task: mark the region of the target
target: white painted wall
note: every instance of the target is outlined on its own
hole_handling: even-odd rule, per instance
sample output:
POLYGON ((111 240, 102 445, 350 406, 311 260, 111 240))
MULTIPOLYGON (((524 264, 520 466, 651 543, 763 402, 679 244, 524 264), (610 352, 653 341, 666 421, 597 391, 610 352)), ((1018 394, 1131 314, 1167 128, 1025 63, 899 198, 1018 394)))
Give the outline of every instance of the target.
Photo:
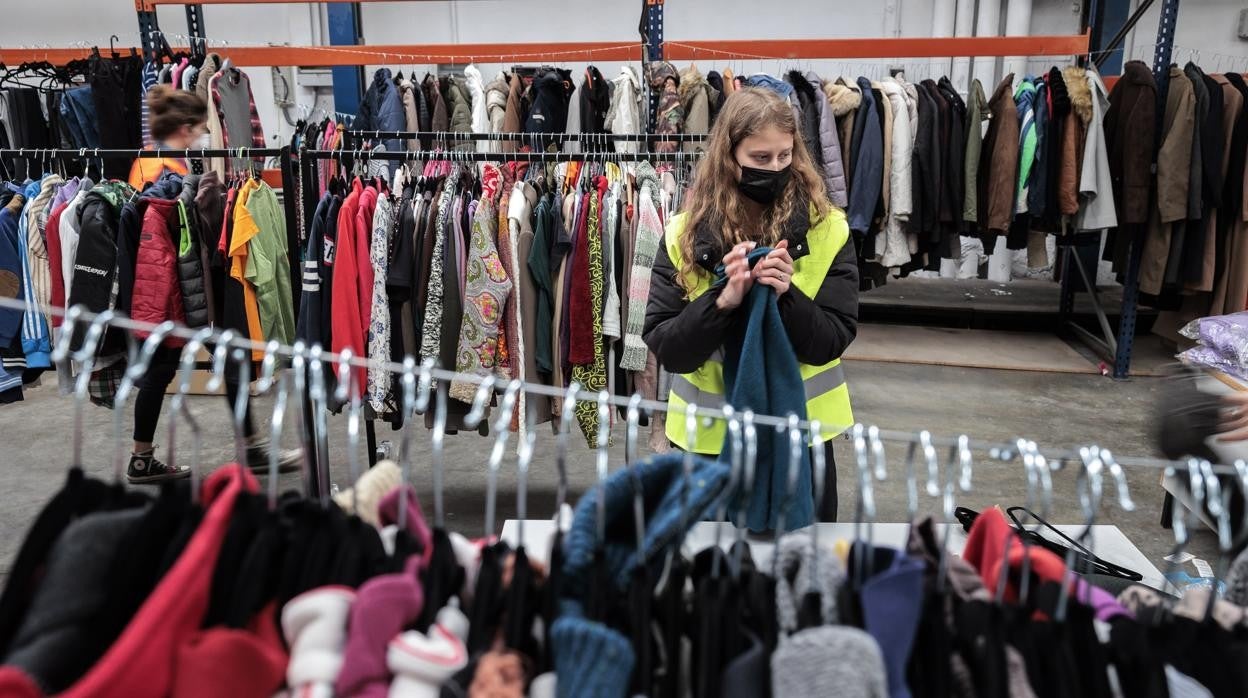
MULTIPOLYGON (((365 42, 375 44, 552 41, 602 41, 629 44, 637 41, 639 2, 628 0, 589 3, 578 0, 473 0, 464 2, 366 3, 361 6, 365 42)), ((666 37, 668 41, 720 39, 919 36, 932 35, 934 0, 792 0, 770 3, 764 12, 755 0, 668 0, 666 7, 666 37)), ((42 2, 7 3, 0 27, 0 46, 107 45, 109 34, 117 34, 123 46, 138 45, 137 25, 132 0, 46 0, 42 2)), ((228 54, 228 45, 324 44, 324 9, 311 4, 205 6, 205 20, 212 48, 228 54)), ((1234 34, 1243 0, 1188 0, 1180 12, 1175 60, 1185 61, 1199 48, 1205 66, 1248 69, 1248 52, 1248 48, 1234 34)), ((755 59, 717 60, 710 56, 697 62, 703 71, 731 67, 736 73, 777 72, 792 69, 812 70, 827 77, 839 75, 881 77, 892 67, 905 68, 912 80, 947 74, 950 59, 776 61, 755 59)), ((1033 0, 1032 34, 1064 34, 1077 32, 1080 0, 1033 0)), ((273 80, 267 67, 248 69, 265 133, 274 143, 289 137, 290 130, 274 102, 273 80)), ((578 79, 587 63, 594 62, 608 79, 618 72, 619 64, 573 55, 540 62, 536 57, 520 57, 505 64, 478 64, 487 79, 509 63, 552 62, 571 69, 578 79)), ((1155 8, 1141 21, 1129 42, 1129 58, 1151 59, 1158 14, 1155 8)), ((170 35, 185 33, 185 14, 180 6, 160 7, 160 24, 170 35)), ((433 68, 417 59, 395 60, 390 67, 421 72, 433 68)), ((1027 72, 1037 73, 1051 65, 1052 59, 1028 59, 1027 72)), ((311 103, 314 92, 292 85, 296 102, 311 103)), ((171 44, 185 43, 172 35, 171 44)))

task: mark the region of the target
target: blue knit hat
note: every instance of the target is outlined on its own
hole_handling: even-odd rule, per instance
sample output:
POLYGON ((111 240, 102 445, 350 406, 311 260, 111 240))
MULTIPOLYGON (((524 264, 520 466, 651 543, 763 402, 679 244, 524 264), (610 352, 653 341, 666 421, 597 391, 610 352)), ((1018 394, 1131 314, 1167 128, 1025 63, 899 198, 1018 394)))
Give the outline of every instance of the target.
POLYGON ((583 599, 596 544, 599 497, 604 498, 606 531, 603 547, 608 572, 618 591, 627 590, 629 573, 639 561, 633 521, 634 477, 640 480, 644 505, 645 532, 643 549, 646 563, 660 562, 670 545, 678 545, 687 531, 681 526, 706 519, 725 492, 730 470, 729 465, 694 456, 686 512, 681 507, 684 485, 683 452, 654 455, 637 464, 618 471, 605 480, 602 486, 591 489, 578 502, 571 527, 564 539, 564 587, 566 596, 583 599))
POLYGON ((551 631, 555 667, 557 674, 557 694, 559 698, 624 698, 627 694, 635 658, 629 639, 604 624, 573 615, 563 615, 552 624, 551 631))
POLYGON ((551 627, 551 647, 558 676, 557 691, 560 698, 623 698, 627 693, 635 659, 630 640, 615 629, 584 617, 582 604, 590 585, 590 572, 597 543, 598 502, 602 500, 605 510, 605 537, 603 541, 603 556, 609 577, 618 592, 626 591, 631 571, 639 563, 660 564, 668 548, 682 541, 688 525, 708 517, 725 493, 730 467, 695 455, 687 494, 684 485, 683 453, 656 455, 613 474, 603 484, 588 491, 578 502, 570 529, 564 539, 564 578, 562 584, 561 614, 551 627), (644 504, 645 531, 640 559, 637 547, 633 520, 634 487, 639 480, 644 504))

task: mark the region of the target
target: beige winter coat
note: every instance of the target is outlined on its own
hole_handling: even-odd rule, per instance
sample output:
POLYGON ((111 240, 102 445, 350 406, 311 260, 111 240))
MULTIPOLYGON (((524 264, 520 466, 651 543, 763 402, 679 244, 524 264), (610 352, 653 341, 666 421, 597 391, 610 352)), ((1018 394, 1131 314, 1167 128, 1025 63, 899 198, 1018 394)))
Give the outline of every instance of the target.
POLYGON ((1142 253, 1140 275, 1140 290, 1155 295, 1160 293, 1166 267, 1170 254, 1172 223, 1186 219, 1193 137, 1195 132, 1196 100, 1194 87, 1180 68, 1171 69, 1163 127, 1162 144, 1158 154, 1156 179, 1157 205, 1150 212, 1149 226, 1142 253))

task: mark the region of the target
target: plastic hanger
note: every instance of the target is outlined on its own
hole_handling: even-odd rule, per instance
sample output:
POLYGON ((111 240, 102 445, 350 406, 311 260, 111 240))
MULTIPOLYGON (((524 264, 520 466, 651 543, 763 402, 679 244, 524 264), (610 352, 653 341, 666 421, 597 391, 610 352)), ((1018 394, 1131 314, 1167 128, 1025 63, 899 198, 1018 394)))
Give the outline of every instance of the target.
MULTIPOLYGON (((211 392, 221 389, 227 368, 227 358, 233 358, 237 363, 241 359, 237 353, 230 353, 239 334, 231 329, 226 329, 221 335, 213 353, 213 374, 207 385, 207 390, 211 392)), ((236 400, 235 413, 234 435, 235 439, 235 461, 241 464, 246 462, 245 458, 246 454, 245 440, 242 434, 242 426, 241 419, 238 415, 238 405, 236 400)), ((240 379, 238 385, 239 396, 243 394, 249 386, 240 379)), ((241 364, 239 370, 241 376, 241 364)))
POLYGON ((784 428, 789 445, 789 457, 785 483, 785 495, 777 516, 772 563, 772 574, 773 578, 779 579, 779 570, 780 548, 781 538, 786 531, 785 520, 791 508, 795 493, 800 470, 799 466, 802 446, 801 432, 798 427, 799 419, 796 414, 790 413, 788 417, 788 425, 784 428))
MULTIPOLYGON (((818 569, 820 514, 826 486, 826 454, 825 450, 822 423, 816 419, 811 419, 808 424, 812 456, 812 467, 814 471, 814 514, 811 528, 812 554, 812 569, 818 569)), ((813 578, 810 590, 814 590, 813 578)))
POLYGON ((636 543, 639 564, 643 564, 645 557, 645 521, 644 494, 641 480, 636 468, 637 464, 636 456, 640 413, 639 407, 642 397, 640 393, 634 393, 629 400, 626 411, 626 424, 625 461, 630 473, 634 492, 633 508, 636 543))
POLYGON ((716 551, 713 558, 711 576, 716 579, 720 576, 721 560, 724 556, 717 550, 721 547, 723 524, 728 521, 729 505, 734 496, 745 498, 746 493, 740 490, 742 475, 743 438, 740 420, 732 406, 727 403, 721 408, 728 428, 730 451, 730 468, 727 495, 722 500, 715 518, 716 526, 714 544, 716 551))
POLYGON ((339 404, 347 404, 348 452, 349 476, 351 484, 352 502, 351 511, 357 511, 356 500, 358 487, 355 486, 362 473, 359 460, 360 426, 362 415, 362 403, 357 372, 352 365, 355 353, 349 348, 344 348, 338 355, 336 370, 337 376, 337 385, 334 397, 339 404))
POLYGON ((283 375, 279 384, 274 378, 278 361, 277 353, 282 345, 276 340, 271 340, 264 346, 260 374, 256 383, 256 389, 259 394, 267 394, 277 385, 273 414, 270 419, 269 455, 267 492, 269 511, 275 510, 277 504, 281 435, 284 425, 288 397, 289 383, 287 376, 283 375))
MULTIPOLYGON (((431 437, 431 463, 433 472, 434 488, 434 528, 444 528, 443 482, 444 468, 443 449, 445 434, 447 414, 447 402, 448 382, 439 380, 436 386, 435 393, 435 405, 433 427, 431 437)), ((427 359, 425 365, 431 369, 432 359, 427 359)))
POLYGON ((113 310, 107 310, 97 315, 91 322, 79 350, 73 353, 72 359, 81 364, 74 390, 74 429, 71 466, 82 466, 82 445, 84 429, 83 420, 83 409, 88 397, 88 390, 91 374, 94 368, 96 352, 102 339, 106 327, 115 317, 113 310))
POLYGON ((283 374, 278 381, 273 410, 270 420, 270 445, 268 469, 267 498, 268 509, 273 512, 277 508, 279 488, 279 474, 280 448, 281 438, 285 423, 285 415, 287 410, 290 378, 288 374, 283 374))
POLYGON ((875 509, 873 482, 867 440, 865 434, 866 430, 860 422, 854 426, 852 434, 856 459, 859 491, 855 509, 854 528, 854 538, 856 543, 861 542, 864 546, 861 554, 855 554, 855 563, 854 576, 857 585, 861 585, 872 573, 870 560, 873 556, 872 544, 875 509), (867 536, 864 540, 862 533, 864 522, 866 527, 867 536))
POLYGON ((205 327, 195 334, 183 348, 180 359, 178 388, 170 402, 170 416, 168 430, 169 441, 168 458, 170 467, 177 467, 176 433, 178 417, 180 414, 189 424, 192 434, 192 456, 190 470, 190 494, 192 503, 199 501, 199 479, 200 449, 202 441, 202 433, 198 422, 187 406, 185 399, 190 390, 198 352, 204 347, 204 343, 215 334, 212 329, 205 327))
MULTIPOLYGON (((751 492, 755 481, 757 458, 757 429, 754 422, 754 412, 746 408, 741 414, 741 432, 744 450, 743 469, 743 492, 751 492)), ((746 537, 748 502, 748 497, 742 497, 736 525, 736 541, 732 550, 732 570, 734 576, 740 577, 744 552, 747 546, 746 537)), ((792 460, 789 468, 794 468, 795 464, 792 460)), ((777 531, 784 527, 778 526, 777 531)))
POLYGON ((690 448, 684 451, 682 459, 683 482, 681 493, 681 502, 682 530, 688 530, 690 512, 688 503, 692 485, 692 477, 694 462, 694 452, 692 446, 697 444, 698 419, 697 414, 698 408, 696 404, 691 402, 686 405, 685 416, 685 430, 690 448))
MULTIPOLYGON (((1216 529, 1219 553, 1218 563, 1212 583, 1215 592, 1229 565, 1233 541, 1231 529, 1229 487, 1228 494, 1224 499, 1222 484, 1214 472, 1211 462, 1201 460, 1200 469, 1204 481, 1207 504, 1210 514, 1214 516, 1217 524, 1216 529)), ((1218 594, 1210 592, 1204 615, 1205 622, 1209 622, 1212 618, 1218 594)))
MULTIPOLYGON (((114 480, 119 484, 122 480, 126 466, 125 450, 122 435, 122 424, 125 406, 136 381, 145 375, 155 353, 165 339, 177 326, 171 321, 164 321, 154 328, 146 339, 137 355, 132 358, 119 383, 114 399, 113 431, 114 443, 114 480)), ((127 332, 127 337, 134 337, 131 333, 127 332)))
POLYGON ((320 344, 314 344, 309 351, 309 370, 311 377, 309 395, 313 416, 313 436, 317 451, 317 471, 318 494, 323 508, 327 510, 331 506, 327 457, 327 415, 329 411, 328 401, 329 397, 325 384, 323 350, 320 344))
POLYGON ((525 421, 525 431, 518 444, 517 459, 517 532, 518 548, 525 545, 525 536, 524 523, 527 517, 527 481, 533 454, 536 435, 535 413, 531 410, 526 409, 524 417, 525 421))
POLYGON ((488 463, 487 494, 484 537, 488 540, 495 536, 495 522, 497 498, 498 475, 510 431, 510 424, 518 394, 523 387, 523 381, 514 378, 506 388, 494 423, 495 437, 488 463))
POLYGON ((578 382, 572 381, 568 387, 563 399, 559 426, 556 439, 556 464, 559 478, 555 517, 558 522, 564 504, 566 500, 568 486, 567 465, 567 453, 570 425, 575 417, 576 396, 582 388, 578 382))
POLYGON ((609 457, 607 449, 609 443, 610 421, 609 401, 611 395, 604 389, 598 393, 597 402, 598 421, 596 443, 596 473, 599 491, 599 495, 597 499, 596 540, 595 550, 601 550, 605 542, 605 482, 607 478, 609 469, 609 457))
POLYGON ((965 435, 960 435, 951 450, 945 469, 945 479, 942 497, 942 506, 945 526, 938 567, 937 592, 943 594, 946 587, 950 536, 955 523, 956 488, 961 484, 965 484, 964 491, 970 490, 970 480, 971 456, 969 446, 969 438, 965 435), (958 483, 954 477, 954 464, 961 466, 963 473, 962 482, 958 483))
POLYGON ((307 344, 299 338, 292 347, 291 373, 293 377, 293 389, 300 402, 301 408, 294 411, 298 428, 298 432, 302 447, 303 465, 301 474, 305 496, 312 497, 312 454, 316 443, 307 443, 307 437, 310 432, 309 426, 304 421, 304 410, 301 405, 310 404, 310 398, 307 387, 307 344), (304 402, 307 397, 308 403, 304 402))
MULTIPOLYGON (((427 408, 431 397, 433 360, 428 359, 420 366, 419 385, 417 383, 415 358, 408 354, 403 361, 402 381, 402 393, 403 425, 400 438, 399 459, 404 484, 411 482, 411 430, 416 414, 423 413, 427 408)), ((408 503, 406 497, 401 497, 398 514, 398 526, 400 530, 406 530, 408 503)))
MULTIPOLYGON (((1095 449, 1084 447, 1079 449, 1079 455, 1083 465, 1075 482, 1081 508, 1084 514, 1084 530, 1074 538, 1081 542, 1088 539, 1095 521, 1102 495, 1102 480, 1101 475, 1104 465, 1095 449)), ((1059 597, 1054 617, 1055 622, 1063 622, 1067 619, 1070 593, 1069 587, 1073 585, 1075 572, 1073 568, 1075 557, 1073 547, 1068 553, 1065 561, 1066 570, 1062 585, 1063 592, 1059 597)))

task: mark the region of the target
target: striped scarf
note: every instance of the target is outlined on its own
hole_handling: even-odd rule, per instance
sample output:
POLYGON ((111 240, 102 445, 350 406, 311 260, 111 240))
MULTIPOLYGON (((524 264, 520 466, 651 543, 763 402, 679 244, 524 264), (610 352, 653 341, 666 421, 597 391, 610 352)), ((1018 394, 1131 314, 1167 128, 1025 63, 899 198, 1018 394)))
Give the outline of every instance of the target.
POLYGON ((627 313, 624 331, 624 348, 620 363, 622 369, 634 371, 645 371, 648 351, 642 337, 654 261, 663 237, 663 222, 659 213, 659 179, 652 165, 643 162, 637 166, 636 175, 639 193, 637 211, 638 227, 631 264, 632 268, 627 300, 627 313))

